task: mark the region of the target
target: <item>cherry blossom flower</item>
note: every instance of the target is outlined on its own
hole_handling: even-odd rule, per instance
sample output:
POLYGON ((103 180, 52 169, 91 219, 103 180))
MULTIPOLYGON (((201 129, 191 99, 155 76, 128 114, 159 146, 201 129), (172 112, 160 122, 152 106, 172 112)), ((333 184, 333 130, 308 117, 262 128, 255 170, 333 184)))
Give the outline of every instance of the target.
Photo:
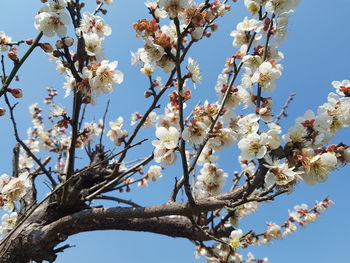
POLYGON ((332 84, 333 86, 336 90, 337 94, 342 95, 340 96, 345 96, 349 97, 350 95, 350 81, 348 80, 344 80, 342 81, 333 81, 332 84))
POLYGON ((65 37, 67 33, 67 29, 65 25, 67 25, 71 23, 71 21, 67 14, 63 12, 58 13, 50 12, 43 12, 38 14, 35 18, 35 26, 37 30, 42 31, 45 36, 52 37, 57 34, 57 36, 61 38, 65 37))
POLYGON ((239 229, 231 232, 230 235, 228 244, 234 249, 238 249, 238 248, 242 247, 242 244, 240 240, 241 239, 243 235, 243 231, 240 229, 239 229))
MULTIPOLYGON (((234 38, 233 42, 233 46, 239 48, 243 45, 249 43, 252 36, 247 32, 256 31, 254 32, 259 33, 263 27, 263 26, 262 22, 255 19, 248 19, 246 16, 243 21, 238 24, 235 30, 231 32, 230 36, 234 38)), ((255 37, 254 41, 256 41, 260 40, 262 36, 260 34, 256 34, 255 37)))
POLYGON ((172 127, 167 128, 163 127, 158 127, 156 130, 156 135, 159 140, 154 140, 151 144, 155 147, 154 152, 154 157, 155 161, 159 163, 161 162, 165 164, 166 165, 170 165, 174 163, 176 159, 176 155, 174 151, 177 146, 179 138, 179 132, 176 128, 172 127))
POLYGON ((7 234, 14 228, 17 221, 17 218, 18 216, 16 212, 14 212, 10 214, 4 214, 1 219, 2 221, 2 223, 0 227, 0 234, 5 235, 7 234))
POLYGON ((299 0, 269 0, 266 4, 265 9, 266 7, 266 11, 272 14, 273 13, 278 15, 286 11, 293 10, 295 9, 299 2, 299 0))
POLYGON ((97 34, 93 33, 89 34, 85 34, 83 35, 85 42, 85 49, 87 53, 87 55, 92 56, 101 57, 102 55, 102 51, 103 47, 102 42, 103 42, 103 38, 99 37, 97 34))
POLYGON ((200 171, 200 173, 197 178, 194 191, 196 196, 199 198, 203 198, 211 196, 214 196, 220 193, 225 183, 225 177, 227 177, 227 175, 223 170, 218 168, 216 164, 210 163, 205 163, 203 167, 200 171))
POLYGON ((313 185, 318 182, 323 182, 327 180, 330 171, 335 169, 337 165, 337 160, 336 156, 332 153, 327 152, 313 157, 308 160, 306 160, 304 166, 306 171, 302 174, 301 175, 306 183, 309 185, 313 185))
POLYGON ((251 133, 239 141, 238 146, 241 151, 241 155, 243 159, 248 160, 248 161, 253 159, 256 158, 260 159, 264 157, 267 151, 268 137, 266 133, 256 134, 258 133, 251 133))
POLYGON ((163 176, 161 172, 162 171, 162 167, 157 165, 153 165, 149 167, 147 174, 148 178, 152 179, 152 181, 156 181, 163 176))
POLYGON ((256 16, 258 13, 260 9, 260 0, 256 1, 257 0, 244 0, 244 3, 250 13, 252 13, 253 16, 256 16))
POLYGON ((119 117, 116 122, 109 122, 110 129, 107 134, 107 136, 116 146, 120 146, 124 139, 124 138, 128 136, 128 132, 126 130, 122 130, 123 123, 124 121, 122 117, 119 117))
POLYGON ((269 157, 269 158, 265 157, 265 159, 268 164, 264 164, 265 167, 269 168, 269 169, 265 177, 265 183, 267 188, 269 188, 276 184, 278 187, 281 186, 286 186, 291 183, 296 183, 297 180, 301 180, 301 178, 302 177, 298 176, 304 172, 296 172, 294 171, 295 167, 290 168, 286 162, 280 163, 279 164, 279 160, 274 160, 269 157))
POLYGON ((165 53, 164 49, 163 47, 152 42, 151 40, 147 39, 144 47, 140 52, 140 59, 145 63, 157 62, 158 61, 162 58, 165 53))
POLYGON ((179 16, 184 10, 185 9, 190 7, 192 3, 192 1, 190 0, 159 0, 159 7, 164 9, 169 15, 172 18, 179 16))
POLYGON ((283 67, 280 63, 276 65, 273 61, 267 61, 262 63, 252 77, 252 81, 253 83, 257 83, 262 87, 264 88, 265 92, 273 92, 275 89, 275 81, 280 78, 283 67))
POLYGON ((266 237, 268 241, 272 239, 274 239, 282 237, 281 228, 280 226, 274 223, 268 223, 267 226, 266 237))
POLYGON ((187 68, 189 72, 188 74, 190 78, 191 78, 194 83, 201 84, 201 78, 202 80, 201 74, 200 76, 201 71, 197 62, 191 58, 189 56, 188 61, 188 63, 187 68))
POLYGON ((5 32, 1 31, 0 31, 0 51, 6 51, 8 50, 8 46, 6 44, 10 43, 12 40, 13 39, 5 34, 5 32))
POLYGON ((124 74, 116 69, 118 62, 116 61, 110 62, 107 60, 103 60, 99 65, 94 75, 89 82, 90 82, 91 87, 97 92, 97 95, 101 93, 108 93, 112 92, 115 84, 120 84, 122 83, 124 78, 124 74))
POLYGON ((189 122, 192 123, 187 127, 184 130, 182 136, 183 139, 190 142, 192 144, 197 144, 197 145, 202 143, 207 135, 209 128, 206 124, 200 121, 195 121, 197 120, 193 119, 189 122))
POLYGON ((176 128, 172 127, 169 127, 168 129, 164 127, 160 127, 156 129, 156 135, 159 140, 155 140, 151 143, 154 147, 158 147, 165 148, 169 150, 173 150, 177 147, 179 136, 179 132, 176 128))
POLYGON ((7 200, 15 202, 15 201, 19 201, 27 192, 28 188, 32 187, 31 186, 31 182, 29 178, 29 173, 27 172, 23 172, 25 173, 21 173, 19 177, 12 177, 6 185, 2 188, 1 193, 7 200))
MULTIPOLYGON (((95 33, 101 37, 111 35, 112 32, 111 27, 104 22, 103 18, 94 15, 84 11, 83 15, 82 20, 81 20, 79 29, 81 32, 86 34, 91 33, 95 33)), ((78 31, 78 35, 81 35, 78 31)))

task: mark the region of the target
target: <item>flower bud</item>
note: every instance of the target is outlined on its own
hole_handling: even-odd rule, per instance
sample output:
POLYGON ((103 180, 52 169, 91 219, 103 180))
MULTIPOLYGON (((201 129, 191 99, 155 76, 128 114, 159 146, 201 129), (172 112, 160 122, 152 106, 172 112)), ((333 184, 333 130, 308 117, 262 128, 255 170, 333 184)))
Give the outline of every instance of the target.
POLYGON ((25 41, 27 45, 32 45, 34 41, 33 39, 26 39, 25 41))
POLYGON ((6 109, 1 107, 0 110, 0 116, 4 116, 6 113, 6 109))
POLYGON ((84 104, 88 104, 91 103, 91 98, 89 97, 83 97, 82 100, 83 105, 84 104))
POLYGON ((16 53, 14 52, 8 52, 8 57, 13 61, 16 63, 20 62, 19 61, 19 59, 16 53))
POLYGON ((151 96, 153 94, 151 92, 147 91, 144 93, 145 98, 147 98, 151 96))
POLYGON ((63 56, 62 52, 61 52, 58 50, 54 50, 53 52, 53 56, 58 58, 62 56, 63 56))
POLYGON ((51 44, 47 43, 40 43, 39 45, 44 51, 44 52, 48 53, 52 53, 53 51, 53 46, 52 48, 51 44))
POLYGON ((214 32, 218 29, 218 25, 216 24, 210 24, 209 26, 212 32, 214 32))
POLYGON ((23 97, 23 93, 21 89, 12 89, 8 88, 7 90, 14 96, 12 97, 19 98, 23 97))
POLYGON ((65 37, 67 38, 63 38, 65 39, 63 40, 65 45, 68 47, 72 46, 74 43, 74 39, 70 37, 65 37))
POLYGON ((63 49, 65 44, 64 43, 62 40, 57 40, 55 45, 57 49, 63 49))

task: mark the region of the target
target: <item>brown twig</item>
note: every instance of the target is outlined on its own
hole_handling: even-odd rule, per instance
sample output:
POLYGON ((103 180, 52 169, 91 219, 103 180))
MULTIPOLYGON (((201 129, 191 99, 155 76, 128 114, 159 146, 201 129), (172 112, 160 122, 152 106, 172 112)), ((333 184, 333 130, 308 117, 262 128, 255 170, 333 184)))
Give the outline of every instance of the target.
MULTIPOLYGON (((177 43, 176 60, 175 65, 176 65, 178 93, 179 113, 180 134, 182 134, 184 130, 184 117, 183 106, 184 108, 183 99, 183 83, 184 81, 182 77, 181 68, 181 63, 180 59, 181 53, 182 35, 180 31, 180 23, 177 17, 173 19, 175 24, 177 35, 177 43)), ((186 156, 186 144, 185 140, 181 136, 180 141, 180 152, 182 163, 183 173, 185 192, 188 199, 191 205, 195 205, 195 202, 191 192, 191 187, 189 181, 189 177, 188 164, 186 156)))
POLYGON ((98 195, 93 198, 95 199, 99 199, 106 200, 115 201, 119 203, 122 203, 127 204, 133 207, 141 207, 141 206, 129 200, 125 200, 120 198, 109 196, 102 195, 98 195))
POLYGON ((291 93, 293 94, 290 94, 287 100, 283 106, 280 112, 277 116, 274 122, 274 123, 279 124, 280 120, 281 120, 282 116, 286 116, 286 111, 289 105, 293 100, 296 95, 296 93, 291 93))
POLYGON ((105 128, 105 124, 106 118, 108 111, 110 103, 110 100, 108 100, 107 103, 103 117, 102 122, 102 130, 100 135, 99 144, 102 145, 102 141, 105 128))

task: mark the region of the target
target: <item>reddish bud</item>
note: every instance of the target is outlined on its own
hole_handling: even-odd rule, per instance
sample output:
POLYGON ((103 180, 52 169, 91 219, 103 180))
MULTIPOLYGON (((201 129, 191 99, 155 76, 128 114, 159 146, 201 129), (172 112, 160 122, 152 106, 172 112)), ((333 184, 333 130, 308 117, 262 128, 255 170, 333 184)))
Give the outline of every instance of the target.
POLYGON ((14 52, 9 52, 8 55, 9 58, 16 63, 19 61, 19 58, 18 58, 16 53, 14 52))
POLYGON ((147 98, 151 96, 153 94, 151 92, 147 91, 144 93, 145 98, 147 98))
POLYGON ((58 58, 62 56, 63 56, 62 52, 61 52, 58 50, 54 50, 53 52, 53 56, 58 58))
POLYGON ((27 39, 25 40, 26 44, 31 45, 33 44, 34 40, 32 39, 27 39))
POLYGON ((14 96, 12 97, 19 98, 23 97, 23 93, 21 89, 12 89, 8 88, 7 90, 14 96))
POLYGON ((216 24, 209 24, 211 25, 207 25, 211 28, 212 32, 214 32, 218 29, 218 25, 216 24))
POLYGON ((206 31, 205 36, 209 38, 210 36, 211 38, 211 32, 207 32, 206 31))
POLYGON ((6 109, 4 108, 0 108, 0 116, 4 116, 6 113, 6 109))

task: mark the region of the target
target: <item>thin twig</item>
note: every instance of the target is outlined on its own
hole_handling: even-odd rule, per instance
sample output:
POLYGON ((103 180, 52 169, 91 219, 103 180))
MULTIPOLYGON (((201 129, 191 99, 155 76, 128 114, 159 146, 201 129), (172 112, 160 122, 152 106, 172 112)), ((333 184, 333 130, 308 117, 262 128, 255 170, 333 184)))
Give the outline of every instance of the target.
MULTIPOLYGON (((272 15, 268 29, 267 34, 264 50, 263 62, 264 61, 267 59, 268 51, 268 47, 270 39, 272 35, 273 21, 275 17, 275 14, 272 14, 272 15)), ((259 108, 260 108, 261 101, 262 87, 260 84, 258 84, 257 95, 256 107, 259 108)))
MULTIPOLYGON (((178 96, 179 110, 179 114, 180 134, 182 134, 184 130, 184 114, 183 110, 184 106, 183 97, 183 83, 184 81, 182 77, 181 68, 181 63, 180 59, 181 53, 182 35, 180 31, 180 23, 178 18, 176 17, 174 21, 176 27, 177 37, 177 44, 176 61, 175 65, 176 65, 177 76, 178 96)), ((186 144, 185 140, 181 136, 180 141, 180 152, 182 163, 184 182, 185 192, 190 204, 195 206, 195 202, 191 192, 191 189, 189 181, 189 177, 188 164, 186 156, 186 144)))
MULTIPOLYGON (((41 169, 46 175, 50 181, 54 188, 57 184, 45 167, 41 162, 33 153, 30 149, 20 138, 18 133, 17 124, 15 120, 14 113, 14 108, 16 107, 17 103, 12 106, 9 100, 6 91, 4 94, 5 99, 5 103, 6 103, 9 109, 10 113, 10 118, 13 126, 15 138, 16 140, 22 147, 31 158, 38 164, 41 169)), ((4 60, 4 56, 2 56, 1 58, 1 62, 3 77, 3 79, 4 87, 8 78, 6 76, 4 60)), ((15 165, 18 165, 18 161, 17 159, 17 164, 15 165)))
POLYGON ((281 121, 282 116, 286 116, 286 111, 289 105, 292 101, 296 95, 296 93, 291 93, 293 94, 290 94, 287 100, 283 106, 280 112, 276 118, 274 122, 274 123, 279 124, 280 119, 281 121))
POLYGON ((125 200, 120 198, 109 196, 102 195, 98 195, 93 198, 95 199, 99 199, 106 200, 115 201, 119 203, 122 203, 127 204, 133 207, 141 207, 141 206, 129 200, 125 200))
POLYGON ((110 181, 97 190, 93 193, 86 197, 86 198, 84 199, 88 201, 92 199, 97 195, 98 195, 106 190, 113 187, 126 175, 138 169, 144 165, 146 163, 153 159, 153 155, 151 155, 151 156, 147 158, 142 162, 141 162, 130 168, 119 176, 110 181))
POLYGON ((99 144, 102 145, 102 140, 104 132, 105 126, 105 122, 109 107, 110 101, 109 99, 107 102, 107 103, 105 111, 103 117, 102 126, 102 130, 100 136, 99 144))
POLYGON ((5 79, 1 89, 0 90, 0 98, 7 90, 7 89, 19 70, 28 57, 32 52, 38 44, 44 33, 40 32, 32 44, 27 51, 19 61, 19 62, 15 64, 9 76, 5 79))
MULTIPOLYGON (((5 238, 0 241, 0 247, 6 242, 15 231, 16 230, 25 222, 25 220, 29 218, 29 216, 33 214, 36 209, 60 190, 66 186, 70 181, 86 172, 95 168, 109 160, 123 153, 123 152, 128 149, 123 149, 123 150, 111 156, 107 159, 90 166, 88 166, 79 171, 78 171, 72 176, 61 184, 59 185, 50 193, 36 205, 34 205, 28 210, 27 214, 20 218, 19 217, 18 223, 8 234, 5 238)), ((148 139, 143 140, 128 147, 131 148, 141 144, 148 139)))
POLYGON ((104 3, 102 2, 101 2, 94 11, 93 14, 94 15, 96 15, 101 9, 104 3))

